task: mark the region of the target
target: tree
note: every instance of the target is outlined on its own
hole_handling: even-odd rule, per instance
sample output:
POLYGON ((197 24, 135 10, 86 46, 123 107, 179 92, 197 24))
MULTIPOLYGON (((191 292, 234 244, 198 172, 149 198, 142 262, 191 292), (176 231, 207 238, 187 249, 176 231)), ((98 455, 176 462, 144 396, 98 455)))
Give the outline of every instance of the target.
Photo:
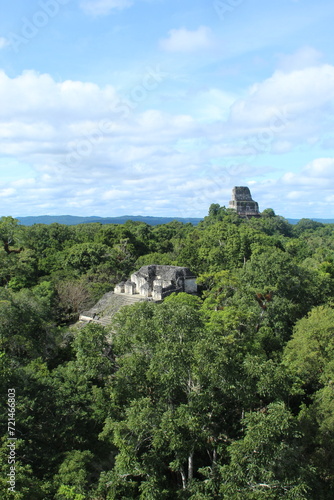
POLYGON ((19 221, 10 216, 5 217, 1 217, 0 222, 0 239, 3 243, 3 247, 7 254, 15 253, 19 253, 23 248, 18 249, 14 249, 9 247, 14 245, 20 241, 20 235, 22 238, 22 229, 19 225, 19 221))
POLYGON ((90 472, 88 468, 93 458, 93 454, 88 450, 83 451, 77 450, 72 450, 74 451, 67 452, 64 460, 60 466, 58 472, 55 476, 54 481, 56 485, 59 485, 55 498, 58 500, 85 500, 87 492, 89 480, 89 474, 90 472))
POLYGON ((15 468, 15 485, 14 490, 8 490, 11 486, 9 482, 10 480, 10 465, 8 461, 9 457, 8 437, 6 434, 0 441, 0 494, 2 500, 45 500, 45 488, 44 488, 41 480, 34 475, 31 465, 23 462, 22 458, 20 458, 24 452, 24 442, 21 438, 15 441, 15 465, 11 465, 15 468))
POLYGON ((268 209, 263 210, 261 214, 262 218, 263 217, 271 218, 276 217, 275 211, 271 208, 266 208, 268 209))
POLYGON ((93 268, 95 268, 100 264, 105 261, 107 256, 110 251, 106 245, 98 243, 84 243, 72 245, 65 255, 65 265, 71 269, 71 268, 76 270, 80 273, 84 273, 93 268))
POLYGON ((286 346, 284 352, 284 363, 294 374, 298 376, 302 385, 312 384, 316 389, 321 384, 328 382, 332 374, 332 362, 334 354, 334 309, 328 306, 318 306, 311 311, 307 316, 299 320, 295 326, 293 336, 286 346))
POLYGON ((61 251, 75 242, 74 238, 73 229, 72 227, 57 223, 53 223, 49 225, 43 224, 35 224, 24 229, 24 237, 26 246, 38 253, 41 257, 47 249, 51 249, 54 251, 61 251))
POLYGON ((310 499, 312 481, 315 474, 305 461, 302 443, 296 420, 282 402, 271 403, 271 404, 259 411, 245 414, 244 422, 245 432, 243 438, 234 442, 228 449, 230 456, 230 463, 220 468, 221 479, 220 492, 223 499, 234 500, 250 499, 255 500, 284 498, 294 500, 306 500, 310 499))
POLYGON ((218 216, 220 209, 220 205, 216 203, 210 205, 209 210, 208 216, 212 218, 216 218, 218 216))
POLYGON ((302 233, 307 232, 311 232, 315 231, 319 228, 325 227, 323 226, 325 225, 320 222, 312 220, 312 219, 303 218, 298 221, 298 223, 293 227, 293 231, 296 236, 300 236, 302 233))
POLYGON ((280 216, 273 215, 271 211, 269 213, 265 211, 261 218, 252 218, 246 222, 252 227, 260 229, 265 233, 269 235, 279 234, 287 237, 291 237, 293 233, 293 227, 287 220, 280 216))
POLYGON ((268 326, 276 331, 282 344, 289 339, 292 332, 293 324, 307 313, 313 306, 318 305, 326 300, 331 288, 329 277, 318 272, 298 265, 288 253, 276 249, 270 252, 266 251, 262 253, 253 255, 246 264, 241 273, 244 290, 251 292, 256 296, 271 296, 270 303, 266 303, 263 311, 261 323, 268 326))
POLYGON ((83 280, 68 280, 66 281, 59 281, 55 287, 59 301, 59 306, 62 312, 61 315, 64 321, 68 322, 77 320, 80 312, 81 312, 93 305, 87 285, 83 280))
POLYGON ((108 339, 106 329, 100 325, 91 323, 77 331, 72 343, 72 345, 76 358, 77 367, 87 379, 91 380, 98 384, 108 379, 114 371, 114 358, 110 343, 110 339, 108 339))
POLYGON ((313 309, 308 315, 297 322, 292 339, 288 343, 284 351, 283 364, 291 375, 294 385, 294 392, 304 395, 299 416, 302 428, 306 435, 306 441, 311 462, 317 469, 322 482, 319 487, 325 491, 334 491, 334 459, 333 455, 334 439, 334 406, 333 389, 334 367, 333 359, 334 355, 334 310, 328 306, 320 306, 313 309))
POLYGON ((44 306, 34 295, 30 290, 23 290, 15 294, 7 290, 2 290, 0 294, 0 348, 11 357, 23 363, 40 356, 46 359, 54 350, 54 325, 48 311, 44 306))
POLYGON ((172 485, 172 489, 179 487, 186 489, 195 472, 194 459, 206 434, 202 429, 205 419, 202 406, 198 407, 193 401, 196 395, 197 384, 193 374, 194 346, 202 334, 198 298, 183 294, 171 297, 161 305, 145 303, 122 309, 115 318, 113 347, 118 368, 115 374, 112 390, 112 399, 114 406, 113 417, 107 419, 103 435, 120 449, 116 458, 115 473, 118 484, 124 476, 130 480, 136 479, 137 486, 141 489, 153 488, 152 477, 155 482, 159 476, 160 491, 169 476, 173 473, 177 482, 172 485))

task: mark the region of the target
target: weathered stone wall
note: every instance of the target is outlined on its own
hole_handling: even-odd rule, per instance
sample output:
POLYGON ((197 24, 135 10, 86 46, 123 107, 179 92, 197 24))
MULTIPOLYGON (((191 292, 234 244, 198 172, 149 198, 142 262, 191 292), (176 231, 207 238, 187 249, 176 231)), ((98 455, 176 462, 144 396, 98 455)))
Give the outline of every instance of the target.
POLYGON ((132 295, 136 293, 136 287, 135 283, 131 281, 127 281, 125 284, 124 291, 126 294, 132 295))
POLYGON ((196 279, 194 278, 186 278, 184 284, 184 291, 188 293, 197 293, 197 288, 196 279))
POLYGON ((259 216, 259 208, 258 203, 253 200, 250 191, 248 187, 242 187, 234 187, 232 191, 232 199, 229 203, 229 208, 233 209, 241 216, 259 216))
POLYGON ((125 293, 125 282, 120 282, 120 283, 116 285, 114 290, 116 294, 117 293, 125 293))
POLYGON ((178 266, 158 265, 143 266, 138 272, 132 274, 128 281, 117 284, 115 288, 115 293, 123 293, 131 295, 139 295, 143 297, 151 297, 155 300, 160 300, 170 293, 183 291, 189 293, 197 293, 197 288, 196 279, 188 268, 178 266))
POLYGON ((239 201, 252 201, 252 197, 250 191, 251 190, 247 187, 242 187, 238 186, 240 187, 234 187, 232 190, 232 200, 239 201))

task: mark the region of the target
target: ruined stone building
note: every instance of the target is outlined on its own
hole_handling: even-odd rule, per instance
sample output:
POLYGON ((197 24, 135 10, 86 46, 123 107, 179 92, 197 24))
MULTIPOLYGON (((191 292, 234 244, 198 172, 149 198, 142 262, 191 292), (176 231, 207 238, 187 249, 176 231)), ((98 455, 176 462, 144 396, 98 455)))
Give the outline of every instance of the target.
POLYGON ((92 322, 107 326, 111 324, 113 317, 122 307, 144 301, 158 301, 162 300, 173 292, 197 293, 196 278, 188 268, 175 266, 163 265, 150 265, 141 267, 137 272, 132 274, 129 280, 117 284, 114 290, 106 293, 90 310, 84 311, 80 314, 79 320, 79 324, 86 324, 92 322))
POLYGON ((258 203, 253 200, 250 191, 248 187, 234 187, 232 191, 232 199, 229 203, 229 208, 236 210, 237 214, 242 217, 260 217, 259 208, 258 203))
POLYGON ((117 284, 114 291, 117 294, 136 295, 141 297, 152 298, 152 300, 161 300, 172 293, 177 292, 196 293, 197 289, 196 278, 188 268, 184 267, 164 265, 149 265, 141 267, 137 272, 132 274, 129 280, 117 284))

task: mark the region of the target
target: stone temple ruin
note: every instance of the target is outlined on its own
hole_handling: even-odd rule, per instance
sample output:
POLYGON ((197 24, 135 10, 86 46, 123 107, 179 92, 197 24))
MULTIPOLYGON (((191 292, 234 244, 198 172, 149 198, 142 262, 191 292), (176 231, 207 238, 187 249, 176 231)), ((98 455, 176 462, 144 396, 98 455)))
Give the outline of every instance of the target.
POLYGON ((229 208, 236 210, 237 214, 241 217, 260 217, 259 208, 258 203, 253 200, 250 191, 248 187, 234 187, 232 191, 232 199, 229 203, 229 208))
POLYGON ((129 280, 121 282, 115 286, 114 292, 117 294, 122 294, 146 298, 152 298, 152 300, 162 300, 173 292, 197 293, 197 289, 196 278, 188 268, 184 267, 165 265, 148 265, 142 267, 136 272, 131 275, 129 280))
POLYGON ((133 304, 144 301, 158 301, 162 300, 173 292, 177 292, 197 293, 196 278, 188 268, 168 265, 148 265, 141 268, 136 272, 132 274, 129 280, 120 283, 115 287, 114 291, 107 292, 90 310, 81 312, 79 319, 79 324, 85 324, 92 322, 107 326, 111 324, 113 315, 124 306, 133 304))

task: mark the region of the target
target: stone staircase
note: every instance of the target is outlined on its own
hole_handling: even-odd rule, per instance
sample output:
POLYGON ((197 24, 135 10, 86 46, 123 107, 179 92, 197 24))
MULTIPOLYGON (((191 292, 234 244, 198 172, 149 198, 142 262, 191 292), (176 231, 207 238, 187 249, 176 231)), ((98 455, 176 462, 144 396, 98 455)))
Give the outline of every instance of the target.
POLYGON ((114 291, 113 295, 116 297, 120 297, 124 299, 128 303, 126 304, 131 304, 139 302, 145 301, 146 299, 138 295, 127 295, 123 293, 115 293, 114 291))
POLYGON ((126 295, 121 293, 108 292, 99 300, 95 306, 88 311, 82 313, 79 318, 79 322, 83 324, 92 322, 104 326, 108 326, 112 321, 114 314, 121 308, 125 306, 132 305, 139 302, 148 301, 144 298, 139 296, 126 295))
POLYGON ((107 326, 111 323, 112 319, 112 316, 104 316, 104 317, 97 319, 92 319, 91 322, 102 325, 103 326, 107 326))

